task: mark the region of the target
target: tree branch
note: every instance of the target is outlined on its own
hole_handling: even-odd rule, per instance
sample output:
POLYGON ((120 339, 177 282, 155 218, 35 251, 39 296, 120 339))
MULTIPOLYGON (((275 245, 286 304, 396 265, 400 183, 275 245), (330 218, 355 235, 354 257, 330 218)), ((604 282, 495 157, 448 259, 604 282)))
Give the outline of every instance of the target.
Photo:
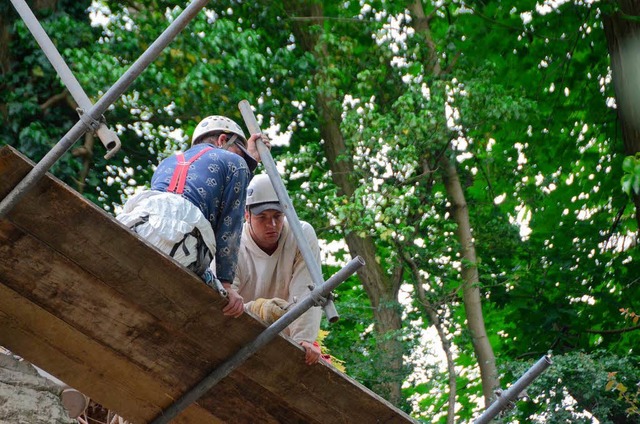
POLYGON ((445 327, 433 304, 427 298, 424 288, 425 283, 419 272, 419 268, 413 259, 405 252, 400 244, 396 244, 399 253, 405 262, 408 264, 414 278, 416 290, 418 294, 418 299, 429 319, 433 324, 437 331, 446 359, 449 377, 448 382, 449 388, 447 418, 447 424, 455 424, 455 406, 457 391, 457 385, 455 365, 451 348, 451 342, 446 336, 445 327))
POLYGON ((65 88, 61 93, 54 95, 48 99, 42 104, 39 107, 41 111, 44 111, 50 108, 57 103, 66 100, 67 94, 68 96, 68 92, 65 88))
POLYGON ((640 329, 640 325, 625 328, 609 330, 601 330, 589 329, 584 331, 585 333, 596 334, 619 334, 633 331, 638 330, 640 329))
POLYGON ((619 223, 629 201, 625 201, 623 205, 619 209, 615 219, 604 241, 605 248, 608 244, 613 234, 619 223))

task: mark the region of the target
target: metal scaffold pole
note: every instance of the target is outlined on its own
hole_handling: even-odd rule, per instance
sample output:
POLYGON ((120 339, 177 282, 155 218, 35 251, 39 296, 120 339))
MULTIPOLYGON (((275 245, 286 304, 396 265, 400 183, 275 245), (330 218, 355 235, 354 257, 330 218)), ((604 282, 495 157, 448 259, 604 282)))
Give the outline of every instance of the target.
MULTIPOLYGON (((76 102, 80 108, 78 111, 82 115, 91 108, 92 104, 89 98, 84 91, 59 52, 27 4, 25 0, 11 0, 15 8, 36 40, 76 102)), ((104 122, 99 121, 99 126, 95 130, 97 135, 107 150, 106 159, 112 157, 120 149, 120 141, 116 133, 109 129, 104 122)))
MULTIPOLYGON (((323 279, 320 264, 316 261, 309 245, 304 235, 299 219, 277 169, 276 165, 269 150, 259 138, 256 144, 262 162, 283 208, 286 217, 297 242, 298 247, 308 268, 313 284, 317 287, 323 283, 323 279)), ((243 99, 238 106, 250 134, 262 133, 255 116, 248 101, 243 99)), ((334 322, 338 320, 338 314, 329 293, 326 299, 323 299, 321 303, 324 308, 327 318, 330 322, 334 322)))
POLYGON ((206 4, 209 0, 194 0, 149 47, 92 107, 82 115, 80 119, 46 155, 33 168, 0 203, 0 218, 5 216, 29 190, 36 182, 40 180, 53 165, 86 131, 97 129, 100 117, 126 90, 131 84, 159 55, 188 24, 206 4))
POLYGON ((169 422, 190 405, 201 397, 220 381, 238 367, 275 337, 296 319, 309 309, 315 305, 318 299, 325 296, 364 265, 364 260, 358 256, 352 260, 344 267, 325 282, 314 289, 309 295, 299 302, 290 310, 268 327, 250 343, 241 348, 238 352, 219 366, 210 374, 152 421, 151 424, 165 424, 169 422))
POLYGON ((552 364, 552 359, 546 355, 541 358, 528 370, 510 387, 499 395, 495 402, 490 405, 484 412, 483 414, 474 421, 474 424, 487 424, 503 410, 516 400, 522 391, 528 386, 543 372, 552 364))

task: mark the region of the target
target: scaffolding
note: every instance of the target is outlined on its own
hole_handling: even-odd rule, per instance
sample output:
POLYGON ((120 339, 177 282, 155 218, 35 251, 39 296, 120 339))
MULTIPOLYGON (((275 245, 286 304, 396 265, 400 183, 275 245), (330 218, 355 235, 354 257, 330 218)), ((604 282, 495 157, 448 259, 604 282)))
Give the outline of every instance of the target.
MULTIPOLYGON (((107 126, 103 113, 124 93, 138 76, 146 69, 203 8, 208 0, 193 0, 184 10, 96 103, 92 103, 24 0, 11 0, 15 8, 52 64, 54 68, 78 105, 79 120, 56 144, 0 202, 0 218, 5 218, 29 191, 45 176, 48 171, 72 146, 86 132, 95 132, 106 149, 105 159, 113 158, 122 145, 116 133, 107 126)), ((302 255, 308 267, 312 280, 310 295, 298 303, 273 324, 269 326, 252 341, 241 348, 213 371, 154 418, 151 422, 155 424, 168 423, 263 347, 303 313, 313 306, 322 306, 329 322, 335 322, 338 318, 331 291, 365 265, 361 257, 354 258, 328 280, 323 281, 320 264, 316 262, 303 234, 300 222, 269 150, 262 141, 258 139, 257 148, 265 168, 283 208, 302 255)), ((475 423, 486 423, 495 416, 525 387, 550 364, 550 360, 543 358, 539 363, 485 412, 475 423)), ((248 100, 242 100, 238 106, 250 134, 262 133, 248 100)))
MULTIPOLYGON (((107 151, 105 159, 113 157, 122 146, 116 133, 107 127, 103 114, 129 87, 138 76, 143 72, 190 22, 206 4, 208 0, 194 0, 185 9, 94 105, 92 103, 27 4, 25 0, 11 0, 15 8, 29 29, 79 106, 78 110, 79 120, 11 191, 0 202, 0 218, 4 218, 29 191, 70 148, 85 132, 96 132, 107 151)), ((309 296, 298 303, 283 316, 270 326, 252 342, 246 345, 152 421, 156 424, 165 423, 174 418, 188 406, 199 399, 202 395, 282 331, 297 318, 313 306, 324 306, 330 323, 336 321, 338 317, 330 292, 365 264, 361 257, 356 257, 328 280, 323 282, 320 266, 315 260, 302 232, 300 223, 269 150, 262 141, 258 141, 258 148, 266 170, 283 205, 288 219, 312 278, 313 286, 309 296)), ((240 106, 243 116, 250 121, 249 129, 252 134, 261 132, 247 102, 243 101, 240 106)))

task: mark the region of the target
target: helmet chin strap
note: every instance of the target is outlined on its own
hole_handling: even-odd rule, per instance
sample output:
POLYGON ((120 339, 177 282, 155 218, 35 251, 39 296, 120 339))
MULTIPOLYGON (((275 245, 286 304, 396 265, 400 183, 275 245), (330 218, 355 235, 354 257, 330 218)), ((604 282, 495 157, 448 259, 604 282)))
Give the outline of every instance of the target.
POLYGON ((233 134, 231 138, 222 146, 220 147, 222 148, 226 150, 227 150, 233 145, 234 145, 238 136, 237 134, 233 134))
POLYGON ((241 154, 245 161, 251 173, 254 172, 258 164, 257 160, 250 155, 246 148, 245 144, 238 142, 239 135, 233 134, 231 137, 221 148, 227 150, 233 145, 235 144, 242 153, 241 154))

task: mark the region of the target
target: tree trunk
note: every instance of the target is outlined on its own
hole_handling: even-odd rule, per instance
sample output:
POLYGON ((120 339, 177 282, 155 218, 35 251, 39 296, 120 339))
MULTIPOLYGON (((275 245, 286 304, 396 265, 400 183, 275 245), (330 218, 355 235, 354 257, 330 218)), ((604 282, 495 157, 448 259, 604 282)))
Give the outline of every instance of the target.
POLYGON ((9 64, 10 64, 9 46, 10 36, 9 31, 10 23, 7 16, 0 14, 0 71, 4 76, 9 72, 10 68, 9 64))
MULTIPOLYGON (((638 74, 638 62, 637 55, 640 50, 640 23, 638 19, 640 15, 640 3, 634 0, 619 0, 621 12, 607 16, 603 16, 604 29, 607 41, 611 62, 612 73, 616 97, 617 109, 622 135, 625 155, 634 155, 640 151, 640 105, 638 101, 640 81, 638 74)), ((632 197, 636 208, 636 221, 638 225, 638 236, 640 236, 640 194, 634 193, 632 197)))
MULTIPOLYGON (((376 247, 372 238, 367 236, 363 237, 347 230, 345 237, 351 256, 361 255, 367 264, 358 271, 358 276, 363 285, 372 305, 379 350, 380 360, 386 366, 379 369, 381 381, 375 385, 374 390, 397 406, 402 399, 401 388, 403 377, 402 369, 404 348, 401 341, 396 337, 386 337, 389 332, 396 332, 402 328, 401 313, 397 299, 400 283, 391 280, 376 259, 376 247)), ((355 184, 348 178, 355 172, 352 159, 340 157, 345 154, 346 148, 340 128, 339 114, 332 112, 329 99, 322 93, 318 95, 318 106, 321 117, 320 133, 324 142, 324 149, 332 174, 333 180, 342 194, 351 197, 355 191, 355 184)))
MULTIPOLYGON (((17 12, 10 10, 13 6, 6 4, 1 6, 0 21, 0 73, 4 76, 8 74, 11 70, 11 60, 12 62, 10 47, 11 39, 10 30, 12 23, 12 18, 17 12)), ((1 101, 0 99, 0 121, 5 127, 8 116, 8 109, 4 95, 1 101)), ((0 92, 6 89, 5 84, 0 84, 0 92)))
POLYGON ((451 202, 452 216, 457 225, 457 234, 460 245, 460 253, 462 265, 463 302, 466 314, 468 327, 471 334, 472 342, 480 370, 486 407, 493 401, 495 397, 495 391, 499 386, 499 382, 494 353, 487 337, 482 311, 476 252, 469 219, 468 209, 461 184, 454 163, 443 156, 441 163, 443 178, 449 201, 451 202))
MULTIPOLYGON (((455 163, 448 160, 445 155, 441 160, 442 174, 449 200, 452 205, 452 216, 457 225, 457 234, 460 245, 460 253, 462 261, 463 299, 468 325, 481 374, 483 392, 486 407, 495 399, 495 391, 499 386, 499 382, 494 353, 487 337, 482 311, 480 291, 478 287, 479 280, 478 275, 476 254, 465 196, 457 174, 455 163)), ((428 56, 428 61, 425 65, 436 78, 441 75, 442 69, 438 61, 435 43, 431 35, 430 25, 430 16, 425 15, 421 0, 415 0, 409 7, 415 22, 416 33, 421 35, 429 49, 428 56)), ((441 144, 448 143, 448 139, 441 144)))
MULTIPOLYGON (((366 266, 358 270, 358 277, 362 283, 372 305, 375 323, 375 330, 380 358, 380 362, 385 365, 378 368, 380 375, 380 381, 374 384, 373 390, 397 406, 402 400, 401 386, 404 378, 403 370, 403 359, 404 349, 402 341, 397 337, 387 337, 402 328, 401 308, 397 299, 400 283, 391 279, 376 259, 376 245, 371 237, 359 235, 347 229, 345 237, 350 252, 353 256, 360 255, 366 262, 366 266)), ((316 98, 316 106, 320 122, 320 132, 326 157, 332 173, 332 178, 341 193, 349 198, 354 194, 357 182, 351 180, 350 176, 354 174, 354 165, 347 151, 343 135, 340 129, 340 112, 332 106, 337 99, 319 89, 316 98)), ((286 6, 291 15, 309 17, 304 21, 295 21, 293 31, 302 48, 316 57, 320 66, 318 79, 323 80, 323 65, 327 65, 328 53, 318 54, 324 47, 318 45, 318 37, 308 28, 322 21, 323 11, 321 4, 302 5, 295 0, 286 6)))

